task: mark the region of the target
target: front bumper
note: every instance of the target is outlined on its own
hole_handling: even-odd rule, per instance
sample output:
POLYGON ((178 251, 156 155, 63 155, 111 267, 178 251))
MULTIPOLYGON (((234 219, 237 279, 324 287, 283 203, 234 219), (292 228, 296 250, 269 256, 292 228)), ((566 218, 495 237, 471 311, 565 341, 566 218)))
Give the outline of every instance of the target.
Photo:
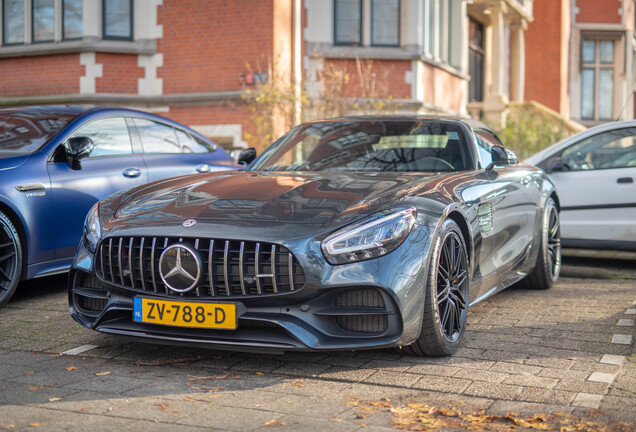
POLYGON ((94 256, 81 245, 69 276, 69 303, 71 316, 80 324, 100 332, 149 342, 200 346, 219 349, 262 351, 313 350, 342 350, 389 347, 409 344, 419 336, 428 263, 429 228, 419 226, 397 250, 383 257, 361 262, 331 267, 327 262, 313 263, 319 251, 307 251, 315 246, 304 244, 302 250, 286 245, 299 259, 307 277, 304 287, 298 291, 271 296, 223 299, 181 298, 161 293, 146 292, 141 294, 99 279, 96 273, 94 256), (137 322, 133 321, 133 300, 135 296, 173 300, 231 302, 237 305, 238 325, 237 330, 226 330, 187 328, 137 322))

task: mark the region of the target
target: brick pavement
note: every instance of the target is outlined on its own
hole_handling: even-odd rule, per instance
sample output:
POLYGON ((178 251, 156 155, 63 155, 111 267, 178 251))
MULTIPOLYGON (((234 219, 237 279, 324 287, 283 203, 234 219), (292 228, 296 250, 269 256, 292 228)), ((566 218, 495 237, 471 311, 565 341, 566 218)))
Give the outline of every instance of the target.
POLYGON ((17 430, 75 430, 79 425, 97 430, 276 430, 389 430, 394 426, 408 427, 451 423, 446 430, 463 430, 468 423, 513 411, 519 415, 486 424, 491 428, 516 426, 516 431, 533 424, 516 419, 540 413, 551 414, 540 426, 586 422, 588 431, 597 425, 610 425, 610 430, 634 430, 636 422, 636 361, 634 350, 636 307, 636 259, 592 260, 580 257, 568 257, 561 282, 547 292, 511 288, 471 308, 465 343, 454 357, 439 359, 410 357, 394 350, 266 355, 188 349, 131 343, 86 330, 69 319, 63 278, 50 278, 28 282, 19 295, 0 312, 0 429, 17 430), (432 406, 446 409, 430 415, 432 406), (74 349, 82 353, 60 355, 74 349))

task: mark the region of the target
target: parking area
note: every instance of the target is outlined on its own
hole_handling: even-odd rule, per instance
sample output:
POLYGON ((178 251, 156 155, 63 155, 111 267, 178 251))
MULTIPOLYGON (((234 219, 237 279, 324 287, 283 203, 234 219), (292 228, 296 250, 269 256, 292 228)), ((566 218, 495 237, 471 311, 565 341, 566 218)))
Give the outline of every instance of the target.
POLYGON ((634 430, 636 426, 636 359, 634 353, 636 306, 636 257, 631 254, 568 252, 560 282, 547 292, 511 288, 471 308, 465 344, 452 358, 415 358, 394 350, 269 355, 215 351, 133 343, 91 332, 69 318, 64 276, 29 281, 9 304, 0 310, 0 429, 21 430, 39 427, 49 430, 74 430, 79 425, 97 430, 113 429, 194 430, 374 430, 441 428, 445 430, 492 429, 634 430))

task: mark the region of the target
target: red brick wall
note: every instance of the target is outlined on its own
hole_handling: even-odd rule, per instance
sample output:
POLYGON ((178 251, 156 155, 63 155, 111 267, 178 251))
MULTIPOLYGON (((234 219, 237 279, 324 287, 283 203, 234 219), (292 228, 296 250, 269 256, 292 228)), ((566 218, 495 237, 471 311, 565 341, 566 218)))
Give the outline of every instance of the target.
POLYGON ((329 73, 336 71, 342 71, 350 76, 350 81, 346 88, 345 97, 357 97, 364 96, 364 91, 361 85, 360 78, 362 77, 364 84, 370 84, 375 79, 375 90, 371 90, 366 96, 391 97, 394 99, 398 98, 410 98, 411 92, 411 86, 405 80, 405 73, 411 70, 411 61, 375 60, 371 62, 364 60, 360 60, 360 73, 356 60, 348 59, 329 59, 325 61, 323 70, 329 73))
POLYGON ((96 63, 102 64, 102 78, 96 78, 96 93, 112 93, 137 94, 138 90, 138 78, 144 78, 144 69, 137 66, 138 55, 130 55, 103 53, 96 53, 96 63))
POLYGON ((0 61, 0 97, 27 96, 79 93, 79 77, 85 74, 84 67, 79 62, 79 54, 63 54, 61 55, 54 55, 31 57, 5 58, 0 61))
MULTIPOLYGON (((621 17, 618 10, 622 7, 621 0, 576 0, 576 6, 579 11, 575 18, 576 22, 581 23, 621 23, 621 17)), ((536 12, 543 10, 536 6, 536 0, 535 3, 535 18, 536 16, 536 12)))
POLYGON ((462 95, 462 79, 434 66, 424 64, 423 71, 423 88, 424 90, 423 101, 444 108, 456 111, 461 111, 462 95))
POLYGON ((199 0, 165 0, 158 10, 158 21, 163 27, 163 38, 158 41, 158 52, 164 54, 164 66, 158 69, 158 77, 163 78, 163 88, 165 94, 235 90, 240 88, 240 75, 249 71, 247 63, 257 72, 266 72, 273 50, 273 0, 242 0, 238 1, 216 0, 205 1, 199 0))
POLYGON ((567 56, 567 52, 562 52, 561 37, 561 26, 562 0, 534 0, 535 20, 529 24, 525 36, 525 99, 539 102, 556 111, 561 112, 561 55, 567 56))
POLYGON ((219 105, 209 106, 188 106, 170 107, 169 113, 161 113, 159 114, 190 126, 197 125, 232 124, 236 123, 247 124, 249 116, 245 105, 239 102, 233 105, 231 101, 227 105, 223 106, 219 105))

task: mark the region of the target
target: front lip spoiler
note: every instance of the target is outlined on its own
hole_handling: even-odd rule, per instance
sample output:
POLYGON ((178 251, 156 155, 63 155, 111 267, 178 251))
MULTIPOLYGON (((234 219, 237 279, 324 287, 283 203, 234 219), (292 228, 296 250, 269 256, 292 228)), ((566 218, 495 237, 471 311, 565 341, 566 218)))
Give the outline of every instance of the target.
POLYGON ((122 330, 105 327, 101 327, 96 330, 103 333, 113 335, 137 342, 152 343, 174 346, 175 343, 181 346, 188 346, 198 348, 205 348, 231 351, 238 352, 254 352, 274 354, 282 354, 288 350, 298 350, 315 351, 301 344, 297 345, 271 342, 265 343, 252 341, 248 342, 241 341, 235 342, 216 339, 212 340, 196 339, 181 337, 157 335, 144 332, 138 332, 122 330))

